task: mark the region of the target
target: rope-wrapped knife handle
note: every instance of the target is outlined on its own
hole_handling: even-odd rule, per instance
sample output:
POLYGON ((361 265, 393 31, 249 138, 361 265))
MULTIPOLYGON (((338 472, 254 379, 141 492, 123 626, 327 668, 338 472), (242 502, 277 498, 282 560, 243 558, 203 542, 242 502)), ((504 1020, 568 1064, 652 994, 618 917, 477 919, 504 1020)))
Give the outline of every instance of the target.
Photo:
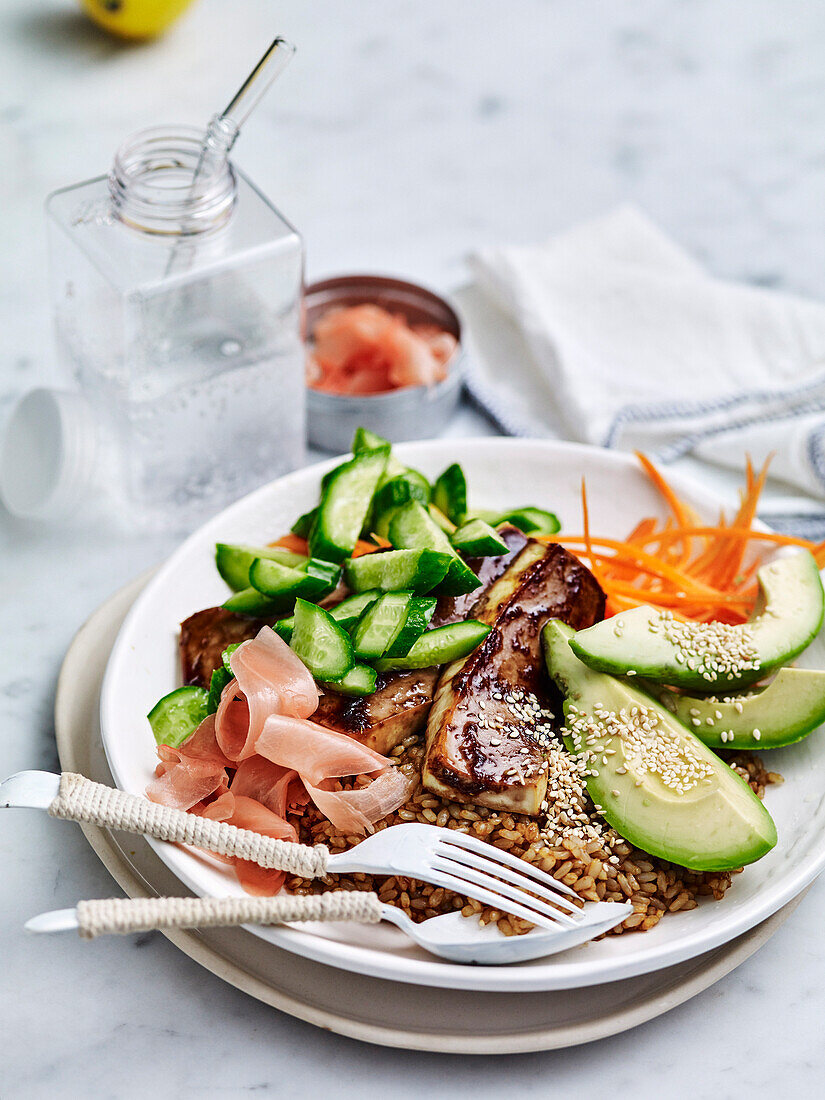
POLYGON ((254 862, 262 867, 276 869, 307 878, 325 877, 329 851, 323 844, 310 847, 273 838, 223 822, 219 822, 151 802, 146 799, 97 783, 75 773, 62 773, 57 796, 48 808, 50 816, 82 822, 187 845, 254 862))
POLYGON ((383 907, 376 893, 357 891, 334 891, 318 895, 266 897, 106 899, 80 901, 76 907, 79 935, 88 940, 104 934, 123 934, 161 929, 176 929, 254 924, 267 925, 295 921, 349 921, 361 923, 378 923, 382 918, 383 907))

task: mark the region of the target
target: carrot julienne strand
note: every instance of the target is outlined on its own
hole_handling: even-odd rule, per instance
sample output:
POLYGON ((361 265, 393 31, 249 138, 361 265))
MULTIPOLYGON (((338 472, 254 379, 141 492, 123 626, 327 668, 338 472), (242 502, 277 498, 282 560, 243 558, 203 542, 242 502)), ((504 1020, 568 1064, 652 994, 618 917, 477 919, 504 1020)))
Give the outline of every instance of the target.
POLYGON ((749 457, 746 464, 745 485, 736 514, 730 522, 722 511, 716 524, 703 523, 691 505, 681 498, 646 455, 637 453, 640 464, 671 513, 663 522, 648 516, 639 521, 624 540, 593 535, 587 504, 586 485, 582 484, 583 534, 547 536, 543 539, 572 547, 585 559, 606 592, 608 616, 644 603, 671 610, 680 617, 704 621, 719 619, 731 623, 745 622, 756 603, 758 587, 753 578, 760 564, 759 556, 747 561, 749 549, 759 547, 796 546, 810 550, 821 568, 825 567, 825 542, 816 543, 800 538, 752 529, 772 455, 757 473, 749 457))

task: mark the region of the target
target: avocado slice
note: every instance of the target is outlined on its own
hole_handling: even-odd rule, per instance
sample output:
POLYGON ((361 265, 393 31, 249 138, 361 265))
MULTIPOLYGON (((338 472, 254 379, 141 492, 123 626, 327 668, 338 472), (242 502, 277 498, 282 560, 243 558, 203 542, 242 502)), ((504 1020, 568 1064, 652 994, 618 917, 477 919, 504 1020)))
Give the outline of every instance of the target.
POLYGON ((544 654, 550 675, 564 694, 565 728, 562 732, 567 750, 574 754, 589 753, 586 781, 589 794, 605 819, 622 836, 643 851, 697 871, 732 870, 759 859, 775 846, 777 837, 774 821, 747 784, 669 711, 627 682, 590 669, 575 656, 570 643, 575 633, 559 620, 551 620, 543 629, 544 654))
POLYGON ((711 692, 714 688, 747 686, 766 676, 771 670, 792 660, 813 640, 822 625, 825 600, 818 566, 809 551, 801 551, 762 566, 757 573, 760 592, 754 615, 748 623, 738 625, 686 622, 674 618, 672 613, 645 606, 637 607, 578 633, 571 644, 576 655, 594 671, 642 676, 659 683, 711 692))
POLYGON ((784 746, 799 741, 825 722, 825 671, 794 668, 781 668, 770 685, 747 694, 721 698, 664 692, 659 696, 665 705, 708 746, 714 748, 766 749, 784 746))

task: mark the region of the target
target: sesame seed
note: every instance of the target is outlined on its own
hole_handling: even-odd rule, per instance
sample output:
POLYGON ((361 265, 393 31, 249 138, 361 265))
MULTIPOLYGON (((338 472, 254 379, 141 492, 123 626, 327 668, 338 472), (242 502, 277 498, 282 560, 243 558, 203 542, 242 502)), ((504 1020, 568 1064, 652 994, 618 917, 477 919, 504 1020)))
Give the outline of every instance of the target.
POLYGON ((656 622, 664 638, 675 647, 677 663, 686 663, 690 671, 697 671, 704 679, 735 678, 744 670, 759 669, 758 652, 755 645, 753 631, 749 624, 731 625, 719 622, 701 623, 674 620, 673 613, 662 611, 650 622, 656 622))

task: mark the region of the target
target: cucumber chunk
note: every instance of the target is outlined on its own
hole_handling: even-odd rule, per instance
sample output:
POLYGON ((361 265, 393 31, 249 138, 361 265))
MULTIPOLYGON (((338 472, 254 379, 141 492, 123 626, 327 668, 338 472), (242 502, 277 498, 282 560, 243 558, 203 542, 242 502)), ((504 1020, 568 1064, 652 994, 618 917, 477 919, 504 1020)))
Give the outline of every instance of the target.
POLYGON ((406 617, 401 630, 386 651, 386 657, 403 657, 407 655, 412 646, 427 629, 434 613, 437 602, 436 597, 411 597, 409 604, 406 617))
POLYGON ((381 596, 380 591, 375 590, 356 593, 347 597, 334 607, 327 609, 332 616, 344 629, 349 630, 357 621, 365 610, 381 596))
POLYGON ((429 499, 429 486, 420 475, 415 475, 415 471, 408 471, 385 482, 377 491, 374 500, 371 525, 374 532, 384 538, 388 537, 389 525, 398 508, 412 500, 417 500, 426 504, 429 499))
POLYGON ((342 575, 342 567, 338 564, 311 557, 306 563, 305 571, 308 576, 324 584, 329 592, 333 591, 340 582, 342 575))
POLYGON ((349 588, 356 592, 363 592, 370 589, 378 589, 382 591, 409 591, 417 595, 423 595, 435 588, 446 576, 453 559, 448 555, 430 549, 389 551, 365 555, 350 560, 345 563, 345 580, 349 588))
POLYGON ((215 558, 218 572, 227 584, 237 592, 250 586, 249 569, 255 559, 270 559, 294 568, 299 568, 306 563, 307 558, 278 547, 259 547, 217 543, 215 558))
POLYGON ((467 489, 466 480, 462 467, 456 463, 448 467, 437 479, 434 486, 432 498, 433 504, 455 524, 460 525, 463 521, 467 511, 467 489))
POLYGON ((487 509, 475 509, 465 517, 465 522, 475 519, 480 519, 486 522, 494 528, 498 526, 503 522, 501 513, 487 509))
POLYGON ((352 449, 353 454, 357 455, 363 452, 382 448, 386 447, 390 447, 390 441, 386 439, 366 428, 361 427, 357 428, 353 438, 352 449))
POLYGON ((365 664, 355 664, 345 676, 338 681, 322 683, 324 687, 345 695, 359 697, 372 694, 376 689, 377 675, 375 669, 365 664))
POLYGON ((318 513, 309 536, 310 552, 313 557, 338 562, 350 555, 369 515, 375 490, 385 470, 389 454, 389 447, 360 453, 336 470, 324 489, 318 513))
POLYGON ((438 591, 449 596, 473 592, 481 583, 478 577, 460 557, 447 536, 433 520, 426 509, 418 501, 411 501, 397 511, 391 522, 389 536, 393 546, 402 549, 422 549, 426 548, 450 555, 452 560, 447 574, 438 591))
POLYGON ((224 668, 231 673, 230 658, 236 649, 238 649, 242 642, 235 643, 231 643, 222 653, 222 663, 224 668))
POLYGON ((300 516, 291 527, 291 532, 296 535, 302 538, 307 539, 317 516, 318 508, 317 506, 300 516))
POLYGON ((324 568, 314 567, 311 573, 308 562, 306 573, 267 559, 255 559, 249 571, 249 578, 253 588, 266 597, 284 599, 298 596, 308 599, 319 599, 333 590, 337 584, 341 574, 340 567, 333 566, 327 569, 329 563, 318 563, 324 568))
POLYGON ((352 631, 352 641, 356 657, 366 660, 370 660, 382 656, 396 639, 404 626, 411 597, 408 592, 391 592, 383 595, 365 610, 352 631))
POLYGON ((456 525, 433 503, 428 503, 427 509, 431 517, 436 524, 446 534, 451 537, 457 529, 456 525))
POLYGON ((392 453, 390 441, 365 428, 358 428, 355 433, 351 450, 355 456, 371 451, 386 448, 390 449, 386 468, 382 477, 381 481, 387 480, 405 472, 406 468, 392 453))
POLYGON ((226 686, 233 678, 232 673, 224 664, 212 673, 207 701, 207 713, 211 714, 217 711, 223 690, 226 686))
POLYGON ((417 669, 439 665, 466 657, 477 647, 490 631, 490 627, 475 620, 466 620, 425 632, 415 642, 406 656, 397 658, 383 658, 376 661, 375 666, 379 672, 397 669, 417 669))
POLYGON ((288 607, 290 602, 288 598, 276 599, 268 598, 262 594, 254 587, 249 587, 235 593, 221 605, 226 609, 244 615, 257 618, 268 619, 284 611, 288 607))
POLYGON ((150 711, 147 717, 157 744, 164 744, 174 747, 181 746, 208 715, 208 704, 209 694, 205 688, 189 685, 176 689, 159 700, 150 711))
POLYGON ((324 681, 336 681, 347 675, 354 663, 352 643, 349 636, 327 611, 302 599, 297 599, 295 608, 294 625, 290 642, 291 647, 315 678, 324 681))
POLYGON ((499 516, 497 523, 509 523, 528 535, 557 533, 562 527, 556 515, 546 510, 530 506, 526 506, 505 513, 499 516))
POLYGON ((470 557, 497 556, 508 552, 508 548, 506 543, 491 525, 480 519, 473 519, 462 525, 453 535, 451 540, 454 548, 470 557))
MULTIPOLYGON (((363 611, 378 599, 381 593, 377 591, 367 591, 347 597, 334 607, 326 609, 335 621, 345 630, 349 631, 357 622, 363 611)), ((286 642, 290 641, 294 627, 294 615, 281 619, 274 624, 273 628, 286 642)))

